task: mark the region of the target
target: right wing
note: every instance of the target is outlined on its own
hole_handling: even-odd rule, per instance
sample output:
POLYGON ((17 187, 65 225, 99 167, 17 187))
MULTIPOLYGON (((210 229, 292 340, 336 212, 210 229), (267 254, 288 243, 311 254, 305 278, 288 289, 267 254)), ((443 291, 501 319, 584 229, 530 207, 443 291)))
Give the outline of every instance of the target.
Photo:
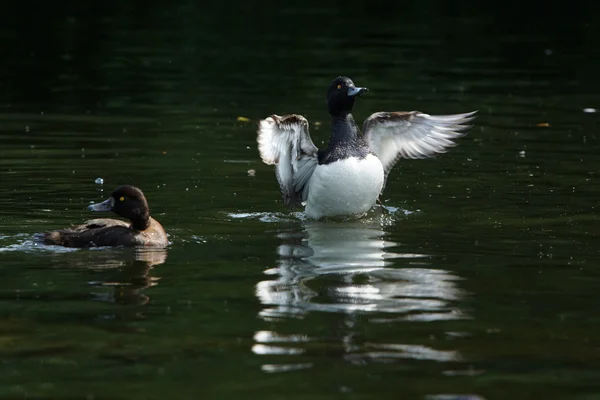
POLYGON ((310 138, 308 121, 304 117, 293 114, 284 116, 273 115, 260 121, 257 136, 258 148, 262 161, 269 165, 276 165, 276 173, 283 197, 284 204, 291 206, 305 201, 308 195, 308 183, 318 163, 317 154, 318 150, 310 138))
POLYGON ((400 158, 414 159, 431 157, 445 151, 456 144, 454 140, 464 135, 471 126, 466 124, 475 118, 476 111, 462 114, 446 115, 430 115, 416 111, 409 112, 381 112, 375 113, 365 120, 363 128, 363 134, 368 143, 370 148, 380 160, 384 168, 385 174, 384 186, 388 176, 392 168, 400 158))

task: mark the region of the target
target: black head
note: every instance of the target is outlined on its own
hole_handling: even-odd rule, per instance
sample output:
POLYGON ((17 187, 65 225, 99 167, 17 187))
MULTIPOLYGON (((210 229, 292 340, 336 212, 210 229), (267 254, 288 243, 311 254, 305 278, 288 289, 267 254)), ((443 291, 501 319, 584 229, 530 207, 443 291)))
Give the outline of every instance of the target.
POLYGON ((356 97, 368 91, 368 89, 363 87, 356 87, 351 79, 347 77, 340 76, 333 81, 330 86, 327 93, 327 102, 329 113, 333 116, 342 116, 351 113, 356 97))
POLYGON ((150 211, 145 197, 142 191, 135 187, 129 185, 125 185, 119 187, 112 192, 110 197, 101 203, 94 204, 89 206, 87 210, 94 211, 112 211, 118 215, 131 220, 134 228, 138 230, 145 230, 149 225, 150 211))

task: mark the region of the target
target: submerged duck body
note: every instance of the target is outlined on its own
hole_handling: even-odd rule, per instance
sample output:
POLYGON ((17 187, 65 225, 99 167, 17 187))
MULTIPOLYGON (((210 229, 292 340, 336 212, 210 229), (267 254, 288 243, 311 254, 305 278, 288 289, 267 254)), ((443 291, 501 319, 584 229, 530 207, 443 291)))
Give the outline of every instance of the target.
POLYGON ((133 186, 125 185, 119 187, 112 192, 110 197, 101 203, 90 205, 87 210, 94 211, 111 211, 127 219, 131 222, 108 218, 94 219, 74 227, 47 232, 40 235, 44 244, 83 248, 88 247, 120 246, 133 247, 141 246, 146 247, 166 247, 168 243, 167 235, 160 223, 151 217, 147 201, 141 190, 133 186))
POLYGON ((274 166, 285 204, 290 206, 304 204, 307 217, 314 219, 333 216, 361 216, 374 206, 385 185, 389 172, 400 158, 426 158, 445 151, 455 144, 452 140, 463 135, 470 126, 464 124, 472 120, 476 112, 439 116, 433 116, 416 111, 406 112, 378 112, 365 119, 362 134, 351 113, 356 98, 369 90, 357 86, 347 77, 337 77, 327 91, 327 104, 331 119, 331 134, 327 148, 319 151, 310 138, 308 121, 300 115, 295 114, 283 116, 273 115, 260 121, 257 136, 259 152, 263 162, 274 166))

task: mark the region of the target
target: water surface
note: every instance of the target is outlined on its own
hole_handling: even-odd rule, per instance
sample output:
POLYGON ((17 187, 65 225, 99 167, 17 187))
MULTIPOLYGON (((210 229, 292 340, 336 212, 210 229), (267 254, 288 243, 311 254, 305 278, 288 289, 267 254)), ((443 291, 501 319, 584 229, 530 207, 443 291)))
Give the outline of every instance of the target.
POLYGON ((301 6, 216 4, 201 7, 189 2, 159 7, 132 1, 92 6, 44 5, 32 12, 23 3, 0 29, 6 51, 0 76, 0 398, 248 398, 591 399, 600 397, 598 230, 598 114, 584 109, 599 108, 597 5, 573 5, 566 12, 550 4, 544 13, 524 5, 499 9, 468 2, 444 7, 432 1, 393 7, 377 3, 339 7, 305 3, 301 6), (360 122, 374 111, 419 110, 435 115, 480 110, 473 130, 445 155, 430 160, 402 160, 391 173, 381 206, 359 221, 307 221, 301 211, 283 208, 272 168, 260 163, 255 140, 256 121, 273 113, 299 113, 309 118, 314 143, 323 146, 329 134, 324 95, 330 80, 343 73, 371 91, 357 102, 355 116, 360 122), (164 252, 120 249, 76 250, 36 245, 33 234, 91 218, 85 207, 106 197, 115 186, 126 183, 140 186, 148 197, 153 215, 167 228, 171 244, 164 252))

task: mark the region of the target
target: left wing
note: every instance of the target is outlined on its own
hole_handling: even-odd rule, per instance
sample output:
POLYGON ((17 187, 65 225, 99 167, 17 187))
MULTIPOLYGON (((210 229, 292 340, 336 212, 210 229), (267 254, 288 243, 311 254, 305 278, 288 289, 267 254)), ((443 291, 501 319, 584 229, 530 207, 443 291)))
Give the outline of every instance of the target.
POLYGON ((270 165, 276 165, 276 173, 285 205, 296 205, 307 199, 309 187, 308 182, 318 163, 317 153, 318 149, 310 138, 308 121, 303 116, 292 114, 283 116, 273 115, 260 121, 257 134, 257 139, 260 156, 263 162, 270 165))
POLYGON ((431 157, 439 153, 444 153, 448 148, 456 145, 453 140, 464 135, 471 125, 464 125, 475 118, 476 111, 462 114, 446 115, 430 115, 416 111, 409 112, 381 112, 375 113, 365 120, 363 127, 363 134, 370 148, 377 156, 383 165, 386 179, 391 169, 400 158, 407 158, 414 159, 431 157))

